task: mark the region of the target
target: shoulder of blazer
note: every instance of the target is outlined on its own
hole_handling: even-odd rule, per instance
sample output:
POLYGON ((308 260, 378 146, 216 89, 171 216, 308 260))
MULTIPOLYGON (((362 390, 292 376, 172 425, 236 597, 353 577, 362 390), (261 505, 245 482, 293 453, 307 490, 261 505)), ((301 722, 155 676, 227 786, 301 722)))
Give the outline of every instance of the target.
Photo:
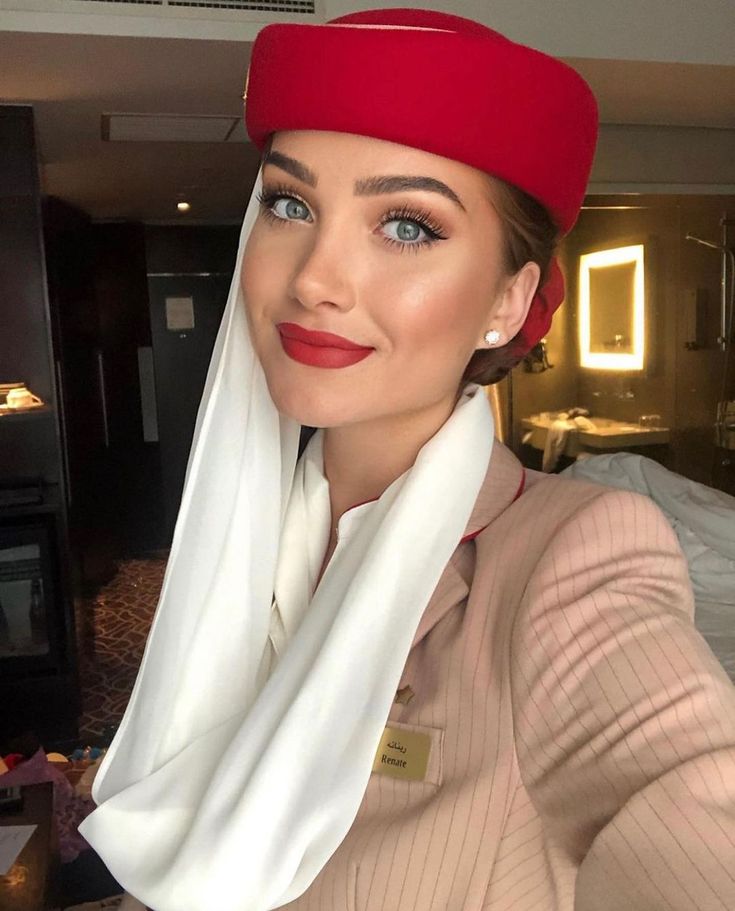
POLYGON ((473 585, 502 584, 513 601, 519 597, 534 575, 545 572, 554 561, 572 555, 572 542, 576 540, 589 550, 596 549, 613 555, 636 547, 645 548, 652 546, 655 552, 672 556, 686 564, 675 534, 664 515, 651 499, 641 494, 580 480, 552 475, 536 480, 475 537, 476 557, 473 585))

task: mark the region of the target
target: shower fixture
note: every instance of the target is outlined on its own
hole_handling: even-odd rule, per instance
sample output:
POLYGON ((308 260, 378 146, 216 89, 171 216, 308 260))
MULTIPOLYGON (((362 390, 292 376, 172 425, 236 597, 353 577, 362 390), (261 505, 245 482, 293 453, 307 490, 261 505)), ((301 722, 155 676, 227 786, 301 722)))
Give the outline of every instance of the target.
MULTIPOLYGON (((720 392, 716 408, 715 433, 715 447, 730 449, 735 442, 735 402, 727 397, 729 366, 730 368, 733 324, 733 315, 735 311, 735 253, 728 245, 728 228, 734 224, 726 215, 719 221, 722 228, 722 244, 706 240, 689 233, 685 235, 685 239, 715 250, 721 254, 721 292, 720 335, 717 340, 721 349, 725 354, 722 371, 720 392), (729 277, 729 295, 728 292, 728 275, 729 277)), ((725 458, 721 461, 721 465, 729 464, 729 459, 725 458)), ((715 449, 714 458, 719 458, 715 449)))
POLYGON ((721 245, 698 237, 689 233, 688 233, 684 239, 694 241, 702 245, 718 250, 722 252, 729 252, 726 247, 721 245))
MULTIPOLYGON (((735 254, 728 246, 703 239, 688 232, 684 238, 720 252, 722 256, 721 284, 720 335, 717 340, 721 350, 726 352, 731 341, 733 314, 735 307, 735 254), (728 270, 730 274, 730 284, 729 303, 728 301, 728 270)), ((726 222, 724 218, 722 222, 724 229, 726 222)))

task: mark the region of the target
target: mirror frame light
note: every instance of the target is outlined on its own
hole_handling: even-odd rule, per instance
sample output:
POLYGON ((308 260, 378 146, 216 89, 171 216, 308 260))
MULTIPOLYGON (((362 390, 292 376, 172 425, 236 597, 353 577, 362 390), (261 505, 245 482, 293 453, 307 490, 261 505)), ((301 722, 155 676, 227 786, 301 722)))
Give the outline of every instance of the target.
POLYGON ((578 293, 580 361, 581 367, 593 369, 631 371, 643 370, 645 357, 645 252, 643 243, 597 251, 580 256, 578 293), (590 269, 634 263, 633 314, 633 353, 590 352, 591 319, 590 308, 590 269))

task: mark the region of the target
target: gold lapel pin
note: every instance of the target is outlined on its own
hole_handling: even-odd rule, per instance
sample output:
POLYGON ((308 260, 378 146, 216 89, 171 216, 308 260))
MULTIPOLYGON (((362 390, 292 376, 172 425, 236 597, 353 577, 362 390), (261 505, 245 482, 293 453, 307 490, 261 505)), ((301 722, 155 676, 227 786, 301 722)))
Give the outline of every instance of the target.
POLYGON ((404 705, 408 704, 413 699, 415 694, 409 684, 397 690, 394 702, 404 705))

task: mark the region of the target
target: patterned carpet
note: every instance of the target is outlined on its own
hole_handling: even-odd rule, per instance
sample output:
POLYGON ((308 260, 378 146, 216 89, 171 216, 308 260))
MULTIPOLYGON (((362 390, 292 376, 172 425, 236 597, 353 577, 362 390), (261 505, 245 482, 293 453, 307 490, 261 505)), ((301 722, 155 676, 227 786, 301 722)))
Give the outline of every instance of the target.
POLYGON ((121 561, 117 575, 100 590, 89 606, 93 613, 94 639, 94 654, 83 657, 81 662, 82 714, 79 720, 80 735, 96 741, 111 725, 116 726, 121 719, 130 696, 143 653, 145 643, 159 595, 166 563, 165 559, 137 559, 121 561))

